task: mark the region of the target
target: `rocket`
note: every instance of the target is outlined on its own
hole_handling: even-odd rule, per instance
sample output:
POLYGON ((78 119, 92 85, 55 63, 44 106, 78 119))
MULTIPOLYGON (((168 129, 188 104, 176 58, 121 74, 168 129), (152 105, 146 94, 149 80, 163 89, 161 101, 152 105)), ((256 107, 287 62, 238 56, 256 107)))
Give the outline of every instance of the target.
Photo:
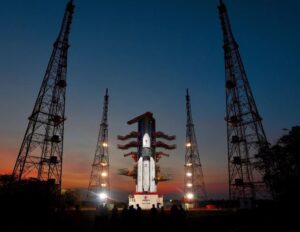
POLYGON ((124 175, 133 176, 136 181, 136 193, 140 194, 157 193, 157 186, 159 170, 156 164, 158 157, 165 154, 161 152, 156 153, 156 149, 158 147, 171 150, 177 147, 174 145, 168 145, 161 141, 156 141, 157 138, 162 138, 170 141, 175 139, 175 136, 168 136, 162 132, 156 131, 155 125, 156 123, 151 112, 148 112, 136 117, 126 123, 130 125, 138 122, 138 130, 130 133, 124 136, 118 136, 118 139, 123 141, 130 139, 137 139, 134 141, 130 141, 126 144, 122 145, 118 145, 118 148, 124 150, 128 149, 132 147, 137 147, 137 152, 131 152, 123 156, 132 156, 137 164, 132 172, 126 172, 126 174, 124 175))
POLYGON ((137 176, 138 174, 137 183, 137 187, 136 192, 152 192, 150 193, 156 192, 155 173, 155 163, 153 158, 151 154, 152 154, 151 147, 151 140, 149 135, 146 131, 143 136, 142 143, 142 150, 140 158, 138 160, 138 165, 137 176))

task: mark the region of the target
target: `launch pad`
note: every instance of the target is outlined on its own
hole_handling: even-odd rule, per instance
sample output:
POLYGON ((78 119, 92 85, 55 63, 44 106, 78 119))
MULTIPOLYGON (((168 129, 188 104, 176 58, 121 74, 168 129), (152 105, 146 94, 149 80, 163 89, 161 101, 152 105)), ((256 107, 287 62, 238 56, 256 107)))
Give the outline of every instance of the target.
POLYGON ((174 145, 169 145, 161 141, 157 141, 157 138, 161 138, 170 141, 175 139, 175 136, 169 136, 160 131, 156 131, 156 123, 152 113, 151 112, 147 112, 127 122, 130 125, 136 123, 138 124, 138 131, 134 131, 124 136, 118 136, 118 139, 123 141, 129 139, 136 139, 124 145, 118 145, 118 148, 125 150, 135 146, 137 149, 136 153, 132 151, 124 156, 131 156, 135 162, 133 170, 129 171, 126 169, 121 170, 120 174, 133 177, 136 183, 136 188, 135 193, 129 196, 129 205, 136 207, 137 203, 143 209, 149 209, 153 206, 158 207, 163 205, 163 197, 157 193, 157 184, 161 181, 167 181, 169 179, 161 174, 158 162, 162 156, 170 156, 162 152, 156 152, 156 148, 162 148, 171 150, 177 147, 174 145))
POLYGON ((129 195, 128 199, 129 203, 129 206, 134 206, 135 208, 137 204, 143 209, 151 209, 153 204, 156 208, 163 206, 163 196, 156 193, 150 194, 145 194, 135 193, 137 194, 129 195))

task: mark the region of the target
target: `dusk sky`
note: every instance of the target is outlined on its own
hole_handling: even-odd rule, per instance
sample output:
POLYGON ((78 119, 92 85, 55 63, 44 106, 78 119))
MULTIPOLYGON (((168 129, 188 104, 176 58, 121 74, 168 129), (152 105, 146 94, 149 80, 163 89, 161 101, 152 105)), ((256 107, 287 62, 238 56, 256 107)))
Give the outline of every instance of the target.
MULTIPOLYGON (((124 152, 117 149, 117 135, 127 133, 137 128, 125 124, 128 120, 147 111, 153 112, 156 122, 157 129, 176 136, 177 149, 170 152, 170 157, 161 159, 160 166, 164 172, 172 174, 173 181, 159 183, 158 190, 168 196, 180 196, 183 189, 184 154, 186 114, 185 109, 185 89, 189 88, 191 99, 193 116, 207 190, 210 198, 227 198, 227 159, 225 109, 224 65, 221 30, 217 8, 218 0, 75 0, 75 11, 71 28, 67 78, 68 82, 67 91, 63 173, 63 188, 87 188, 98 134, 105 88, 109 88, 109 149, 111 169, 111 186, 114 192, 134 192, 134 181, 130 178, 116 175, 119 168, 133 168, 133 159, 123 157, 124 152)), ((300 124, 300 34, 299 30, 300 14, 300 0, 227 0, 226 3, 234 35, 240 46, 240 50, 245 67, 269 142, 274 143, 285 132, 281 129, 300 124)), ((52 49, 52 45, 58 34, 67 1, 57 0, 48 1, 28 0, 0 0, 0 81, 0 174, 11 174, 28 122, 28 117, 31 112, 41 84, 52 49)), ((116 194, 116 199, 122 195, 116 194)))

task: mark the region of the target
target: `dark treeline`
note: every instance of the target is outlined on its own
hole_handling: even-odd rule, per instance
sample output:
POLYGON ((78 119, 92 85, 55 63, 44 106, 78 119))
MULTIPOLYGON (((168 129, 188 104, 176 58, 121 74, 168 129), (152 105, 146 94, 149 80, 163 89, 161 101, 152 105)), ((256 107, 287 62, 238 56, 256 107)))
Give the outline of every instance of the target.
POLYGON ((300 180, 300 126, 295 126, 285 135, 280 138, 275 145, 272 146, 269 153, 266 154, 264 158, 269 167, 268 172, 265 176, 265 180, 269 185, 272 191, 275 202, 279 205, 277 206, 284 209, 292 208, 300 206, 300 190, 299 186, 300 180))

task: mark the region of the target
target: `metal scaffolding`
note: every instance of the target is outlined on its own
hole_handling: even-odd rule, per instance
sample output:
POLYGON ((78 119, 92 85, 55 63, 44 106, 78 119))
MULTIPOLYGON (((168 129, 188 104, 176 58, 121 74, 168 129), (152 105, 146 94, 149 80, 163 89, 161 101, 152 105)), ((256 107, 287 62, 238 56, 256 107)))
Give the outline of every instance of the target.
POLYGON ((53 46, 53 49, 42 84, 31 115, 30 114, 29 121, 25 134, 12 174, 15 179, 20 180, 24 178, 34 178, 43 181, 48 181, 56 186, 56 188, 60 193, 61 187, 63 152, 64 131, 65 113, 65 98, 67 82, 66 80, 67 66, 67 59, 69 44, 69 36, 74 8, 73 2, 70 0, 66 7, 62 25, 58 36, 53 46))
POLYGON ((106 89, 106 93, 104 97, 104 102, 101 122, 96 149, 93 162, 92 167, 88 189, 88 197, 93 199, 97 198, 104 203, 106 203, 109 197, 110 192, 109 173, 109 165, 108 142, 108 125, 107 121, 108 113, 108 102, 109 98, 108 93, 108 89, 106 89))
POLYGON ((262 164, 262 154, 268 150, 268 142, 263 128, 261 116, 259 114, 249 83, 239 51, 239 46, 235 40, 232 32, 226 7, 222 0, 218 7, 223 35, 223 44, 225 63, 225 77, 226 99, 226 110, 227 134, 228 156, 229 184, 229 197, 233 200, 240 200, 241 204, 249 204, 244 207, 251 207, 253 201, 258 198, 262 197, 268 193, 263 178, 265 171, 258 167, 266 166, 262 164))
POLYGON ((186 98, 186 112, 187 116, 186 129, 186 143, 185 162, 185 166, 184 189, 184 202, 192 205, 193 208, 199 205, 200 201, 207 201, 207 194, 205 186, 203 172, 199 154, 195 131, 193 122, 192 117, 190 97, 187 89, 186 98))

